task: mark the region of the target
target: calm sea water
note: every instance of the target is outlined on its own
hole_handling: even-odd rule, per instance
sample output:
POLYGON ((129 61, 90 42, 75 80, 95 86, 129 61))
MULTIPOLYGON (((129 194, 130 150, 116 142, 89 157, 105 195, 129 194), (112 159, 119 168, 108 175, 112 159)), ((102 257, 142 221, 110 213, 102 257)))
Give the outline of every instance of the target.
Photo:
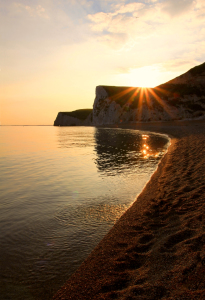
POLYGON ((0 276, 0 298, 4 300, 11 299, 50 299, 52 296, 77 268, 123 213, 134 201, 156 168, 159 161, 167 149, 168 141, 165 136, 131 130, 87 127, 18 126, 14 127, 0 126, 0 133, 0 276))

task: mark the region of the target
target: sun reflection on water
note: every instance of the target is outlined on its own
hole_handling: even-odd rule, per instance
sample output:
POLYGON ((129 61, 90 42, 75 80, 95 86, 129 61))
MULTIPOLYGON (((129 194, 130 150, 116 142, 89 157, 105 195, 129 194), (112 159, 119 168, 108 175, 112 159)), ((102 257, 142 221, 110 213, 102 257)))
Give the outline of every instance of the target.
POLYGON ((149 135, 147 135, 143 134, 142 136, 142 140, 147 142, 143 144, 141 149, 141 153, 143 158, 146 159, 152 156, 153 157, 157 158, 159 155, 160 154, 159 151, 157 151, 151 148, 152 147, 148 144, 149 139, 149 135))

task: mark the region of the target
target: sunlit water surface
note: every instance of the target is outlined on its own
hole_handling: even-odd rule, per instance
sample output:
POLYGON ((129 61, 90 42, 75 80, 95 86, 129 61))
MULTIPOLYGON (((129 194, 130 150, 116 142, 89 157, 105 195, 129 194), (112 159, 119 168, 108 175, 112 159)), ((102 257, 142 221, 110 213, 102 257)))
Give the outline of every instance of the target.
POLYGON ((165 136, 131 130, 119 129, 99 129, 91 127, 51 127, 38 126, 6 127, 0 126, 0 133, 0 251, 0 296, 2 300, 13 299, 50 299, 52 296, 77 268, 122 214, 134 201, 156 168, 159 161, 167 149, 168 141, 165 136))

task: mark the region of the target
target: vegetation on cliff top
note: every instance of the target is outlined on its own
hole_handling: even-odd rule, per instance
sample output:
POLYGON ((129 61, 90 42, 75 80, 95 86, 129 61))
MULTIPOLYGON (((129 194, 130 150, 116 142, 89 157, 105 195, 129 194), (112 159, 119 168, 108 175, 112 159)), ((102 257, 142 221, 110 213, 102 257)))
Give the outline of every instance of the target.
POLYGON ((78 110, 77 110, 69 112, 61 112, 62 115, 65 115, 73 117, 81 120, 85 120, 92 111, 92 109, 80 109, 78 110))
POLYGON ((196 66, 189 70, 189 72, 193 75, 198 75, 202 73, 203 72, 205 72, 205 62, 201 64, 197 66, 196 66))
POLYGON ((109 96, 109 98, 111 101, 115 101, 117 103, 122 107, 125 104, 132 99, 136 98, 137 94, 138 94, 137 89, 139 88, 133 87, 129 87, 111 86, 101 86, 105 89, 109 96))
MULTIPOLYGON (((151 98, 155 100, 158 97, 164 100, 167 100, 169 104, 173 105, 177 104, 176 102, 184 98, 189 95, 194 95, 200 97, 204 96, 205 92, 205 88, 204 88, 203 84, 190 84, 190 82, 178 84, 167 82, 156 87, 147 89, 138 87, 127 87, 107 86, 103 86, 109 96, 109 100, 117 102, 121 107, 129 103, 129 108, 134 109, 138 107, 140 101, 146 100, 147 98, 151 98)), ((203 64, 196 66, 184 74, 191 73, 192 76, 201 76, 205 71, 205 62, 203 64)))

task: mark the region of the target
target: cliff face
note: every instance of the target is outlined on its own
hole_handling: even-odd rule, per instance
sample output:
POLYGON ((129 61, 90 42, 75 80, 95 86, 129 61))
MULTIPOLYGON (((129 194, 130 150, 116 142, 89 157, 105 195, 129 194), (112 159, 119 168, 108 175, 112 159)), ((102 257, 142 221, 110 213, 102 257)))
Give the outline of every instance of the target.
POLYGON ((94 125, 104 125, 134 122, 161 121, 178 120, 186 119, 205 118, 205 63, 190 70, 186 73, 168 82, 157 87, 148 89, 142 88, 123 87, 101 86, 96 87, 96 97, 94 101, 92 123, 94 125))
POLYGON ((96 86, 96 95, 93 106, 93 110, 80 110, 68 113, 60 112, 57 117, 54 123, 55 126, 73 126, 71 125, 84 126, 92 125, 94 126, 125 123, 156 121, 164 121, 201 118, 205 118, 205 63, 193 68, 186 73, 166 83, 154 88, 118 87, 112 86, 96 86))
POLYGON ((54 122, 54 126, 87 126, 92 125, 92 109, 81 109, 83 110, 78 110, 71 112, 59 112, 54 122))

